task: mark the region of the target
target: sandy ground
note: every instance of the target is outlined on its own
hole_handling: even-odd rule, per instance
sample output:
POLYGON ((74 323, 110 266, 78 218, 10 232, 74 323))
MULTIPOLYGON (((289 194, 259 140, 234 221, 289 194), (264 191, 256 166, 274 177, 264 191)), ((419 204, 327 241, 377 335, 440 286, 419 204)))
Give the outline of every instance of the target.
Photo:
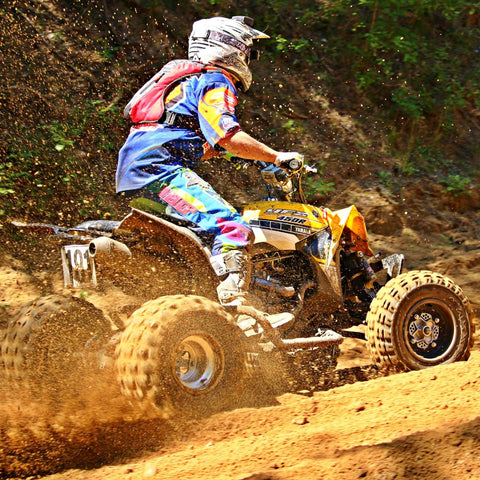
POLYGON ((277 406, 255 409, 243 409, 218 415, 198 424, 186 426, 166 444, 159 437, 157 449, 120 465, 108 465, 92 471, 74 470, 46 477, 50 479, 91 480, 124 478, 133 479, 151 478, 172 479, 186 478, 209 479, 217 478, 248 479, 348 479, 367 478, 378 479, 475 479, 480 477, 479 378, 480 354, 476 351, 470 362, 373 380, 316 393, 310 398, 293 395, 279 397, 277 406))
MULTIPOLYGON (((107 376, 71 395, 38 396, 27 389, 15 389, 4 383, 0 385, 0 478, 42 478, 51 480, 176 479, 354 479, 391 480, 425 478, 432 480, 463 479, 480 479, 480 353, 477 340, 469 361, 419 371, 384 376, 366 381, 358 381, 307 396, 289 394, 203 419, 184 421, 141 418, 137 410, 119 395, 115 384, 107 376)), ((478 243, 437 244, 433 247, 411 231, 404 231, 403 235, 388 236, 372 233, 373 244, 386 251, 402 251, 410 258, 408 266, 430 268, 450 276, 463 287, 479 317, 480 251, 478 243)), ((3 322, 24 303, 41 295, 45 289, 45 280, 41 271, 28 271, 19 259, 4 254, 0 263, 0 284, 2 288, 0 315, 3 322)), ((362 380, 361 372, 371 364, 364 345, 358 339, 345 339, 337 368, 339 377, 362 380)))

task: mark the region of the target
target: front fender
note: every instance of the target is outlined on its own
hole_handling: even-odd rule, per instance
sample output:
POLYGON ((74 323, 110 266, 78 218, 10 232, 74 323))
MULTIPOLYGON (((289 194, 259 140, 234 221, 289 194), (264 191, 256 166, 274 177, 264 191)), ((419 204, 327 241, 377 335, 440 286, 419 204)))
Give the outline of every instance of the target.
POLYGON ((366 256, 372 256, 373 253, 369 246, 367 231, 364 219, 355 206, 351 204, 351 206, 343 209, 331 212, 330 213, 329 223, 332 231, 332 237, 335 251, 346 227, 350 231, 352 244, 354 245, 354 250, 363 252, 366 256))

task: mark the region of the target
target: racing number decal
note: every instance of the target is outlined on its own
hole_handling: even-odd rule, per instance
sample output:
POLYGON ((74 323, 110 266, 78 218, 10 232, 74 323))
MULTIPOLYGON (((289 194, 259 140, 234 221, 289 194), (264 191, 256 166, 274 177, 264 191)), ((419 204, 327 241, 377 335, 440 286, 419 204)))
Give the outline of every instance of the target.
POLYGON ((96 277, 94 260, 89 254, 88 245, 69 245, 63 247, 61 252, 64 277, 64 283, 66 287, 80 288, 86 286, 87 284, 95 286, 96 284, 96 277))
POLYGON ((73 246, 73 248, 66 247, 66 253, 71 266, 75 270, 84 269, 82 270, 88 269, 88 262, 89 258, 88 249, 80 248, 73 246))
POLYGON ((308 221, 304 218, 300 218, 288 216, 279 216, 278 219, 280 221, 284 221, 297 224, 304 224, 308 221))

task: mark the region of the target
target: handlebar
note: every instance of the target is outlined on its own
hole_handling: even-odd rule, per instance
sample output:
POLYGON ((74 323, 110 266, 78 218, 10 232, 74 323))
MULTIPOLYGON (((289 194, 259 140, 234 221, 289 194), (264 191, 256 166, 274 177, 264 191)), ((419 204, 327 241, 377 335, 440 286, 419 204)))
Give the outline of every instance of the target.
MULTIPOLYGON (((301 169, 294 172, 288 172, 284 170, 283 171, 287 177, 299 176, 300 174, 309 173, 313 174, 318 172, 317 168, 304 164, 301 169)), ((257 166, 261 170, 268 167, 271 167, 275 164, 266 162, 254 160, 244 160, 244 164, 253 164, 257 166)), ((290 165, 290 169, 294 170, 299 167, 296 159, 292 159, 291 163, 293 162, 297 163, 294 166, 290 165)), ((279 169, 281 167, 275 167, 279 169)))
MULTIPOLYGON (((293 172, 299 171, 302 166, 302 162, 295 158, 294 158, 286 162, 285 166, 290 170, 293 172)), ((284 165, 283 163, 282 166, 284 165)))
MULTIPOLYGON (((317 168, 303 164, 301 168, 296 171, 287 171, 279 167, 272 163, 255 160, 250 160, 232 156, 227 156, 228 160, 237 166, 237 168, 246 168, 250 165, 253 165, 261 171, 262 178, 265 182, 270 193, 279 199, 284 199, 288 201, 292 201, 296 198, 303 203, 307 203, 303 193, 301 178, 303 174, 308 174, 317 173, 317 168)), ((299 162, 296 159, 292 159, 291 162, 299 162)), ((298 167, 298 164, 289 167, 298 167)))

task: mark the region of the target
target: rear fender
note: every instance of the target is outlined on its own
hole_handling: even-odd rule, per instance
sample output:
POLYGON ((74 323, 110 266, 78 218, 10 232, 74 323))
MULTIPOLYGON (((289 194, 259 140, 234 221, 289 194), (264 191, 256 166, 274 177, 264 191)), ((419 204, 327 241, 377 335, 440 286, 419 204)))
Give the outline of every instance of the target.
POLYGON ((28 231, 39 235, 48 239, 74 239, 78 241, 89 241, 92 237, 86 229, 68 228, 50 224, 36 223, 26 223, 14 221, 11 224, 18 229, 28 231))
POLYGON ((176 225, 164 219, 136 209, 132 209, 130 214, 122 220, 117 229, 117 233, 130 232, 136 232, 148 237, 160 237, 165 238, 169 241, 172 248, 180 253, 185 258, 192 262, 199 262, 208 264, 209 269, 214 273, 209 260, 211 256, 209 249, 203 245, 197 235, 185 227, 176 225))

